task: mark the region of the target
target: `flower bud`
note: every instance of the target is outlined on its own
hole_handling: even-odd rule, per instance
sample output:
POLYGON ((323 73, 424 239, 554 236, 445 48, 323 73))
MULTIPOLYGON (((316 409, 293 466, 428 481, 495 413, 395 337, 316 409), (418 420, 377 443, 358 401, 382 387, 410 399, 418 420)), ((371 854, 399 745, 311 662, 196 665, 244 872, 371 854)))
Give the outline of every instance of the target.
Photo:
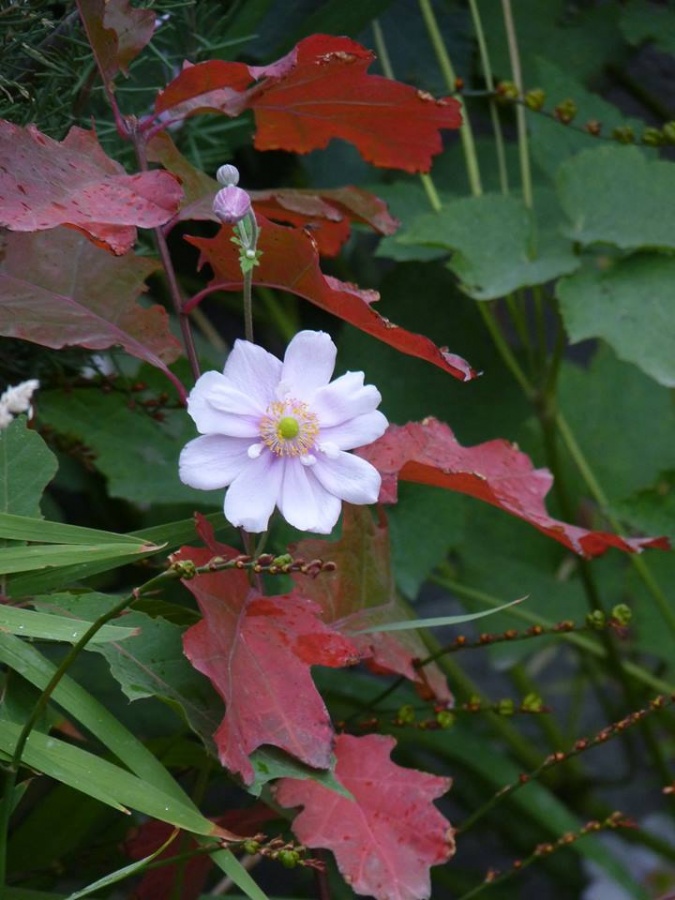
POLYGON ((251 210, 251 201, 247 192, 233 185, 231 185, 220 190, 216 195, 213 202, 213 211, 220 221, 226 224, 235 224, 239 222, 247 216, 251 210))
POLYGON ((239 182, 239 171, 234 165, 226 164, 218 168, 216 175, 217 181, 224 187, 237 186, 239 182))

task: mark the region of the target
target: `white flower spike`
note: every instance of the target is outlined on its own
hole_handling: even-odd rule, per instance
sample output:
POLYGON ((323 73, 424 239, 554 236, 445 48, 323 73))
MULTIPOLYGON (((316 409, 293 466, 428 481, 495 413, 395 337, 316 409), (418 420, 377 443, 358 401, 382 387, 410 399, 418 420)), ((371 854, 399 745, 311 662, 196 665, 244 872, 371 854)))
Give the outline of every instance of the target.
POLYGON ((373 385, 365 385, 363 372, 349 372, 331 382, 337 350, 328 333, 302 330, 289 344, 283 362, 262 348, 247 341, 237 340, 222 374, 211 370, 200 377, 188 398, 188 411, 202 435, 186 445, 180 456, 180 478, 186 484, 204 491, 227 487, 223 514, 232 524, 253 532, 264 532, 276 505, 288 522, 299 530, 330 534, 339 517, 343 500, 357 505, 377 502, 382 477, 370 463, 347 452, 376 440, 387 429, 388 421, 377 409, 382 397, 373 385))

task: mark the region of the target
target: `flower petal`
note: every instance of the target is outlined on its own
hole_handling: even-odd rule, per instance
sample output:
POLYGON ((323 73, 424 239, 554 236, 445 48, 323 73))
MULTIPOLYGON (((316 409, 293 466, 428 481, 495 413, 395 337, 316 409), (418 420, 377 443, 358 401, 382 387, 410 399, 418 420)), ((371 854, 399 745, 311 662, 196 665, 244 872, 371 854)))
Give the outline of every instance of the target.
POLYGON ((225 366, 224 375, 235 389, 252 400, 256 405, 264 411, 270 403, 277 399, 275 391, 281 376, 282 364, 275 356, 257 345, 243 340, 236 340, 225 366))
POLYGON ((269 520, 279 497, 284 468, 282 461, 269 452, 264 452, 257 458, 248 460, 247 464, 229 487, 225 496, 224 511, 225 516, 234 526, 243 527, 247 532, 259 533, 267 530, 269 520))
POLYGON ((179 477, 182 482, 194 488, 205 490, 211 490, 225 487, 232 482, 249 462, 247 450, 251 442, 247 439, 231 438, 219 435, 205 435, 190 441, 181 452, 179 462, 179 477))
POLYGON ((322 427, 328 427, 339 424, 357 416, 372 412, 377 408, 381 401, 381 394, 373 385, 363 385, 364 372, 348 372, 316 391, 311 401, 312 409, 319 417, 322 427))
POLYGON ((294 398, 304 401, 309 400, 316 390, 328 384, 334 369, 337 349, 327 332, 303 331, 297 334, 288 345, 284 359, 281 377, 281 382, 290 392, 294 398))
POLYGON ((319 443, 330 442, 338 446, 340 450, 351 450, 371 443, 383 435, 389 425, 385 416, 380 412, 376 410, 328 428, 321 428, 319 443))
POLYGON ((329 534, 335 526, 341 512, 341 503, 338 498, 324 489, 314 476, 314 467, 304 467, 298 459, 287 460, 278 504, 280 511, 287 522, 299 530, 325 534, 329 534))
POLYGON ((317 454, 317 462, 312 468, 312 472, 317 480, 328 492, 344 501, 356 504, 369 504, 377 501, 381 484, 381 476, 374 466, 365 460, 351 454, 340 452, 336 458, 327 459, 323 454, 317 454))
POLYGON ((264 406, 260 407, 250 395, 245 395, 231 386, 224 375, 214 371, 203 373, 188 396, 188 412, 195 422, 199 431, 204 434, 220 434, 236 437, 254 438, 259 435, 258 423, 265 410, 264 406))

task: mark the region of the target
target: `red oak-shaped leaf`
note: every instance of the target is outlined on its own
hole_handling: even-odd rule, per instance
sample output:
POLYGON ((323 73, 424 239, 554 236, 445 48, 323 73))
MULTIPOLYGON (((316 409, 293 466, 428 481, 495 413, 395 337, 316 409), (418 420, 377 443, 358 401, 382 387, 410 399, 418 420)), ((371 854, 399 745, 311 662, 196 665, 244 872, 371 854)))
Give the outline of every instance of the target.
MULTIPOLYGON (((322 273, 319 264, 319 255, 312 237, 302 230, 276 225, 260 216, 261 232, 258 246, 262 253, 260 264, 254 269, 253 278, 255 284, 286 290, 305 298, 314 304, 408 355, 420 358, 432 363, 460 380, 466 381, 478 375, 465 360, 438 347, 427 337, 400 328, 377 313, 370 304, 380 298, 376 291, 366 291, 322 273)), ((213 238, 187 237, 188 241, 201 250, 200 263, 208 262, 216 275, 210 284, 225 290, 242 290, 242 280, 237 251, 231 240, 231 229, 224 228, 213 238)))
POLYGON ((149 42, 155 29, 156 14, 150 9, 135 9, 130 6, 129 0, 78 0, 78 6, 82 20, 100 72, 105 83, 110 83, 120 70, 126 73, 128 65, 149 42))
POLYGON ((159 265, 152 259, 130 255, 118 258, 95 246, 74 230, 59 228, 49 231, 30 234, 6 233, 4 251, 0 257, 0 335, 19 338, 53 348, 75 345, 93 349, 103 349, 116 345, 123 347, 126 352, 159 368, 175 381, 165 365, 181 355, 180 343, 170 334, 167 312, 158 305, 148 308, 137 305, 136 300, 145 289, 144 281, 159 265))
POLYGON ((614 534, 592 531, 554 519, 547 514, 544 501, 554 479, 548 470, 534 468, 529 457, 505 440, 494 440, 470 447, 461 447, 447 425, 431 418, 419 423, 410 423, 405 426, 390 426, 383 437, 357 452, 377 467, 383 478, 379 502, 396 502, 397 480, 428 484, 471 495, 500 508, 528 522, 542 532, 584 557, 598 556, 611 547, 630 552, 638 552, 646 547, 669 549, 667 538, 625 538, 614 534))
MULTIPOLYGON (((350 234, 350 222, 365 223, 381 234, 393 234, 400 223, 389 214, 386 204, 374 195, 353 185, 342 188, 312 191, 308 190, 280 189, 249 192, 256 212, 273 221, 310 229, 321 255, 335 256, 350 234)), ((212 209, 214 195, 220 188, 218 182, 196 168, 182 155, 166 132, 158 132, 148 144, 148 159, 161 164, 180 179, 185 193, 185 201, 176 217, 177 222, 193 219, 219 221, 212 209)))
POLYGON ((247 107, 253 110, 256 122, 255 147, 260 150, 282 149, 302 153, 326 147, 332 138, 350 141, 366 160, 376 165, 413 172, 429 170, 432 156, 442 149, 440 129, 456 129, 461 125, 460 107, 455 99, 435 100, 431 95, 387 78, 366 73, 375 57, 372 52, 348 38, 323 35, 314 35, 301 41, 290 54, 268 67, 246 67, 238 63, 205 62, 185 69, 158 97, 157 111, 179 116, 210 110, 236 116, 247 107))
POLYGON ((429 867, 445 862, 453 856, 455 849, 453 828, 431 803, 450 788, 451 780, 396 765, 389 758, 395 743, 394 738, 378 735, 355 737, 345 734, 337 737, 335 747, 337 761, 335 776, 352 795, 353 800, 310 780, 282 779, 276 790, 276 801, 284 807, 304 806, 292 825, 295 835, 305 846, 327 848, 333 852, 342 875, 356 893, 370 895, 380 900, 421 900, 430 896, 429 867))
POLYGON ((425 699, 433 698, 451 706, 452 697, 442 672, 434 664, 418 670, 413 666, 414 661, 427 655, 425 644, 416 631, 358 634, 360 630, 410 618, 409 612, 397 593, 392 572, 388 528, 383 515, 377 524, 368 508, 344 504, 342 535, 336 542, 314 539, 302 540, 292 552, 300 558, 330 560, 338 564, 335 572, 324 572, 317 579, 298 574, 293 576, 299 591, 319 604, 324 612, 324 618, 353 641, 370 667, 378 671, 400 674, 412 681, 425 699))
MULTIPOLYGON (((354 644, 321 621, 319 605, 295 592, 284 596, 266 597, 251 588, 245 573, 240 571, 225 571, 201 576, 185 583, 198 602, 203 619, 184 634, 184 652, 194 667, 209 678, 226 703, 225 717, 214 737, 222 764, 229 770, 240 774, 247 784, 254 780, 254 771, 248 756, 260 745, 274 745, 315 768, 329 768, 331 761, 333 732, 328 713, 311 677, 310 666, 341 667, 355 663, 360 658, 354 644)), ((193 560, 197 565, 206 564, 213 556, 213 550, 184 547, 173 558, 193 560)))
POLYGON ((40 231, 64 224, 76 228, 96 242, 106 244, 115 254, 124 254, 134 246, 137 227, 156 227, 168 221, 177 211, 183 191, 173 175, 159 170, 127 175, 121 165, 109 158, 100 146, 94 133, 73 127, 61 143, 42 134, 32 125, 24 128, 0 120, 0 223, 15 231, 40 231))

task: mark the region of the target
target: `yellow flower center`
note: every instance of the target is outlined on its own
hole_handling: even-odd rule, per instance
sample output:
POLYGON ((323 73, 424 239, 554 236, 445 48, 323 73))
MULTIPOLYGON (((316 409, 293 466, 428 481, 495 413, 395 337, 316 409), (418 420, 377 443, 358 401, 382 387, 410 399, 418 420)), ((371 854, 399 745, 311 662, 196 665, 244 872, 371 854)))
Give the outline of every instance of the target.
POLYGON ((305 403, 291 398, 271 403, 260 421, 259 432, 263 443, 274 453, 279 456, 306 456, 314 446, 320 430, 318 419, 305 403))

